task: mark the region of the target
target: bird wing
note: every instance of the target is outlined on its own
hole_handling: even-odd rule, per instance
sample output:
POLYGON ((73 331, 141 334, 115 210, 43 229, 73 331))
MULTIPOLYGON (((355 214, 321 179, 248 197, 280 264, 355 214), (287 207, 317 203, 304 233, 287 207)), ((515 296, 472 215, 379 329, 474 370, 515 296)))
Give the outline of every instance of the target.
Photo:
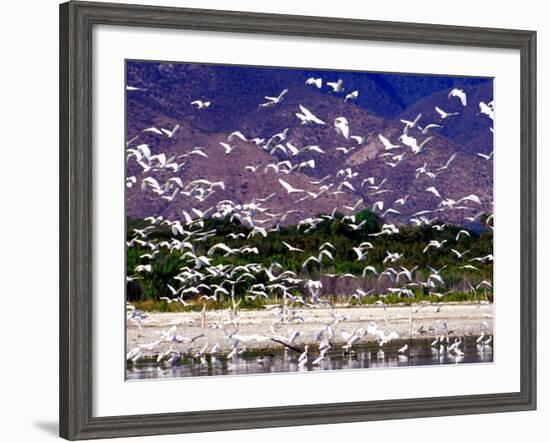
POLYGON ((304 190, 295 188, 293 187, 288 183, 281 179, 279 179, 280 184, 286 189, 288 193, 297 192, 304 192, 304 190))
POLYGON ((277 98, 279 99, 277 100, 281 100, 288 92, 288 89, 283 89, 285 90, 282 90, 280 94, 279 94, 277 98))
POLYGON ((163 132, 158 129, 159 128, 154 127, 150 127, 143 130, 143 132, 152 132, 161 135, 163 135, 163 132))
POLYGON ((218 143, 223 147, 226 153, 230 153, 232 151, 233 147, 230 144, 223 142, 218 143))
POLYGON ((422 142, 419 146, 418 144, 418 151, 420 152, 425 145, 432 139, 433 139, 433 136, 429 136, 424 140, 422 142))
POLYGON ((317 117, 310 111, 302 105, 299 105, 299 107, 302 112, 306 118, 306 120, 309 120, 314 122, 318 124, 325 124, 325 122, 321 120, 317 117))
POLYGON ((347 121, 339 121, 339 122, 335 124, 335 128, 347 139, 349 138, 349 127, 347 123, 347 121))
POLYGON ((246 142, 247 140, 247 138, 239 131, 233 131, 228 137, 228 141, 230 141, 235 137, 236 137, 246 142))
POLYGON ((436 106, 435 109, 439 115, 443 118, 447 115, 447 113, 443 111, 443 110, 436 106))

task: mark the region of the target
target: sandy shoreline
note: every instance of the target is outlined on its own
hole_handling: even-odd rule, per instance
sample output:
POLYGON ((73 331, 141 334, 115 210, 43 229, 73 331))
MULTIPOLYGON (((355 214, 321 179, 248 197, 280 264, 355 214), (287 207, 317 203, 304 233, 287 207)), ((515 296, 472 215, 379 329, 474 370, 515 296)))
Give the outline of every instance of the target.
MULTIPOLYGON (((435 337, 450 332, 451 336, 479 336, 483 330, 486 336, 493 333, 493 304, 480 304, 450 303, 437 305, 389 306, 385 309, 380 306, 298 309, 293 310, 297 318, 289 323, 280 323, 274 310, 239 311, 236 318, 227 310, 206 312, 204 320, 200 312, 171 313, 150 313, 140 328, 136 322, 128 320, 127 335, 127 350, 162 340, 161 333, 175 327, 175 334, 185 342, 161 342, 152 349, 142 348, 143 356, 152 356, 171 349, 182 352, 195 352, 206 345, 210 348, 219 343, 219 351, 223 353, 231 351, 231 343, 224 331, 246 337, 255 335, 259 338, 239 343, 239 348, 262 349, 282 347, 270 339, 273 335, 272 326, 278 336, 288 336, 296 330, 300 332, 294 343, 300 346, 315 343, 314 336, 327 324, 333 322, 334 316, 346 318, 331 326, 335 334, 334 344, 342 344, 346 342, 340 333, 343 331, 351 332, 359 327, 366 327, 369 322, 373 322, 387 334, 395 331, 401 339, 409 339, 411 329, 413 339, 435 337), (202 335, 191 342, 191 338, 202 335)), ((368 334, 360 340, 364 342, 375 340, 374 336, 368 334)))

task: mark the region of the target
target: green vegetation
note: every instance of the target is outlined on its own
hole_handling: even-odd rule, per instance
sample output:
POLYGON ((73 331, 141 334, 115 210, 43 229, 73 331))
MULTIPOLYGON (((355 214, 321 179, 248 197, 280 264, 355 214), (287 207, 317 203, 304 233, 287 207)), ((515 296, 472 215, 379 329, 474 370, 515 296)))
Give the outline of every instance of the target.
MULTIPOLYGON (((399 226, 399 234, 370 236, 381 231, 382 221, 367 209, 356 214, 356 223, 366 221, 361 229, 354 231, 344 222, 340 213, 320 223, 315 229, 305 234, 307 227, 290 225, 269 233, 265 238, 259 234, 249 238, 230 239, 225 235, 242 233, 248 236, 252 229, 227 219, 204 219, 204 227, 185 227, 203 232, 214 231, 213 235, 199 242, 196 235, 174 234, 169 227, 161 224, 147 235, 147 242, 161 245, 153 259, 141 256, 152 252, 151 248, 134 240, 132 246, 127 248, 127 274, 140 278, 127 282, 128 301, 140 303, 142 309, 167 311, 185 308, 181 305, 169 304, 158 299, 164 296, 173 297, 166 284, 177 288, 195 286, 201 282, 173 279, 186 268, 208 276, 202 282, 208 285, 219 284, 230 290, 227 279, 205 271, 208 265, 200 264, 188 253, 189 249, 168 249, 173 237, 180 241, 190 241, 194 248, 194 254, 211 260, 209 266, 228 265, 235 267, 256 263, 267 269, 275 262, 284 270, 294 271, 301 280, 322 280, 323 287, 319 294, 334 302, 346 302, 356 289, 373 290, 376 295, 387 295, 387 288, 403 286, 409 282, 403 275, 397 284, 386 276, 380 278, 369 271, 363 279, 362 273, 365 266, 374 266, 379 273, 391 266, 399 272, 402 266, 408 269, 418 266, 413 281, 426 282, 432 272, 428 266, 437 269, 445 268, 439 273, 445 282, 430 288, 420 285, 409 287, 415 297, 409 300, 394 294, 385 296, 384 302, 453 301, 484 299, 492 300, 492 290, 488 287, 481 287, 476 290, 470 289, 484 280, 492 282, 493 267, 492 260, 469 262, 473 258, 492 255, 493 233, 489 227, 479 234, 472 231, 456 240, 457 233, 463 228, 449 225, 439 232, 431 226, 399 226), (217 243, 223 243, 232 248, 247 246, 257 248, 259 254, 245 253, 226 256, 220 249, 208 256, 207 251, 217 243), (328 248, 335 260, 323 257, 321 264, 310 262, 303 268, 303 262, 310 256, 319 256, 319 246, 329 241, 335 249, 328 248), (366 241, 372 244, 364 260, 358 261, 353 248, 366 241), (387 252, 404 254, 396 263, 383 263, 387 252), (431 248, 424 254, 424 249, 431 240, 447 241, 442 248, 431 248), (135 272, 136 266, 146 264, 152 265, 151 272, 135 272), (289 252, 283 241, 303 250, 303 252, 289 252), (460 260, 451 250, 470 251, 460 260), (478 270, 460 268, 465 265, 474 265, 478 270), (352 274, 357 278, 326 275, 352 274), (433 291, 441 296, 430 295, 433 291)), ((235 284, 235 297, 241 300, 240 308, 258 308, 265 302, 280 302, 281 294, 274 291, 268 301, 261 297, 254 300, 246 297, 252 284, 269 283, 266 271, 252 272, 255 279, 244 277, 235 284)), ((140 238, 133 229, 142 229, 149 225, 141 220, 127 219, 127 239, 140 238)), ((217 303, 211 302, 209 307, 230 305, 228 296, 220 293, 217 303)), ((309 293, 303 284, 298 283, 288 291, 296 295, 309 293)), ((192 303, 208 290, 198 293, 186 293, 182 298, 192 303)), ((363 298, 361 302, 370 303, 377 301, 377 296, 363 298)), ((187 309, 200 308, 191 304, 187 309)))

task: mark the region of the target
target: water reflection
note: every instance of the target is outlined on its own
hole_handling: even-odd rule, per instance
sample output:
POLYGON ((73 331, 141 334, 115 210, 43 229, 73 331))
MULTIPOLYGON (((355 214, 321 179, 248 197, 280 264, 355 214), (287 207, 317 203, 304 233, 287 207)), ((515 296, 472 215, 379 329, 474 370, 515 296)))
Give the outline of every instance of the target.
POLYGON ((318 364, 312 364, 319 354, 313 352, 309 355, 307 364, 303 366, 298 365, 299 354, 287 349, 274 349, 261 352, 255 351, 246 351, 228 360, 225 355, 213 356, 208 355, 201 358, 183 357, 181 363, 175 366, 145 362, 127 366, 127 380, 206 376, 230 375, 329 370, 367 368, 381 368, 469 363, 489 363, 493 361, 492 346, 479 346, 473 338, 464 340, 460 348, 460 355, 450 350, 448 345, 431 347, 432 340, 392 341, 381 349, 376 342, 354 346, 353 352, 346 352, 341 348, 332 348, 318 364), (408 348, 403 354, 397 351, 406 344, 408 348))

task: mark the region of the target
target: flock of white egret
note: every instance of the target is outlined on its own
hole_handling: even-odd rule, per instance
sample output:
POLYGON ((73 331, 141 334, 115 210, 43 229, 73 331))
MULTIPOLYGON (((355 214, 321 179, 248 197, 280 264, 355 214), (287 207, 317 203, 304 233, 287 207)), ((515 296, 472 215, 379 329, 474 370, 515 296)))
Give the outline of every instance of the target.
MULTIPOLYGON (((201 361, 207 357, 238 359, 247 347, 279 344, 295 358, 298 366, 320 366, 339 341, 343 352, 352 353, 355 345, 370 339, 378 342, 381 349, 400 335, 372 321, 351 329, 343 327, 347 317, 333 311, 328 321, 320 325, 301 347, 294 342, 302 333, 299 328, 304 321, 297 309, 330 309, 334 307, 323 294, 321 278, 312 279, 306 270, 313 264, 325 277, 343 279, 387 279, 391 284, 381 293, 360 288, 349 294, 346 306, 372 296, 377 297, 374 306, 386 308, 385 296, 396 295, 405 299, 414 298, 415 288, 427 289, 430 294, 442 298, 446 284, 442 270, 427 266, 428 278, 418 276, 419 264, 408 268, 403 263, 406 252, 387 250, 379 263, 365 265, 362 274, 323 272, 323 267, 335 260, 335 245, 325 241, 313 255, 295 244, 283 242, 286 253, 301 257, 303 272, 290 271, 276 261, 267 266, 257 262, 258 248, 246 242, 255 236, 266 237, 286 225, 290 217, 299 217, 297 225, 304 236, 336 218, 336 212, 344 213, 341 223, 351 231, 361 231, 366 223, 356 218, 357 210, 368 208, 385 220, 380 231, 370 234, 374 238, 399 234, 401 225, 386 220, 394 216, 403 216, 411 194, 402 194, 391 203, 379 196, 397 189, 388 189, 384 169, 373 171, 372 176, 364 176, 346 161, 349 155, 367 143, 375 143, 386 167, 396 170, 411 158, 436 147, 433 134, 460 116, 458 111, 446 111, 445 101, 434 108, 440 119, 425 122, 421 113, 412 120, 402 119, 402 133, 396 138, 382 133, 366 136, 353 133, 353 124, 343 114, 330 121, 301 103, 295 111, 298 126, 332 126, 343 145, 334 148, 342 157, 342 168, 335 174, 316 179, 306 174, 318 166, 311 154, 324 155, 328 150, 321 139, 315 144, 300 146, 293 140, 289 127, 263 139, 236 129, 215 147, 189 146, 174 156, 163 152, 152 142, 141 142, 142 133, 162 140, 176 139, 181 131, 179 123, 169 127, 151 126, 131 135, 126 145, 127 161, 137 172, 125 178, 128 189, 138 186, 144 196, 158 198, 170 203, 186 201, 179 217, 167 217, 154 213, 144 218, 147 226, 136 230, 126 246, 147 249, 140 257, 141 261, 127 277, 128 282, 136 282, 152 271, 161 251, 181 254, 181 266, 177 274, 157 298, 186 307, 194 303, 203 303, 203 311, 194 314, 203 327, 216 327, 223 331, 225 342, 208 342, 203 333, 186 335, 177 324, 159 332, 156 340, 127 349, 127 361, 136 362, 153 353, 158 364, 178 365, 186 356, 201 361), (219 197, 230 186, 226 180, 211 180, 206 176, 190 176, 186 171, 191 162, 208 161, 211 149, 222 149, 228 161, 241 162, 243 173, 260 175, 275 174, 279 185, 268 194, 241 201, 219 197), (263 298, 273 315, 269 334, 239 334, 239 299, 254 300, 263 298), (318 215, 302 212, 305 200, 313 201, 323 195, 345 195, 356 199, 360 191, 366 193, 352 205, 342 204, 335 207, 330 214, 318 215), (236 221, 249 229, 249 233, 228 233, 224 242, 217 242, 201 254, 199 247, 218 233, 206 228, 208 218, 236 221), (231 299, 232 305, 223 321, 211 324, 203 322, 206 306, 221 299, 231 299), (274 160, 269 165, 251 164, 238 152, 243 143, 269 153, 274 160), (275 210, 269 203, 276 196, 284 195, 287 202, 285 211, 275 210), (247 259, 247 264, 215 264, 216 257, 247 259), (277 324, 295 324, 296 328, 287 336, 276 331, 277 324), (171 239, 158 239, 154 232, 161 227, 170 229, 171 239), (242 281, 252 282, 244 294, 239 292, 242 281), (154 352, 166 344, 170 344, 169 350, 154 352), (296 286, 304 290, 298 295, 296 286)), ((421 191, 440 200, 436 209, 415 212, 407 216, 410 226, 432 226, 434 231, 443 231, 447 226, 438 219, 441 213, 459 211, 465 221, 474 222, 482 215, 482 199, 474 193, 451 198, 437 187, 437 176, 451 172, 458 153, 454 153, 443 165, 435 166, 425 163, 415 171, 415 180, 423 184, 421 191)), ((471 235, 465 228, 453 240, 431 240, 425 243, 423 253, 443 252, 457 260, 465 271, 476 272, 478 264, 492 263, 494 255, 472 256, 462 243, 471 235)), ((461 357, 464 338, 452 334, 443 320, 431 332, 440 334, 431 344, 434 351, 461 357)), ((328 88, 331 95, 341 97, 350 107, 359 96, 360 90, 349 90, 342 79, 309 78, 303 87, 328 88)), ((267 95, 257 103, 262 112, 275 111, 293 91, 285 88, 276 95, 267 95)), ((128 303, 127 322, 144 328, 150 325, 149 315, 128 303)), ((188 104, 196 112, 216 112, 216 97, 200 97, 188 104)), ((366 261, 374 246, 372 241, 363 241, 351 247, 357 262, 366 261)), ((492 329, 481 323, 477 343, 480 352, 492 345, 492 329)), ((448 92, 448 100, 459 100, 461 107, 471 106, 464 89, 454 88, 448 92)), ((494 103, 478 102, 478 118, 494 119, 494 103)), ((485 279, 469 289, 492 290, 492 280, 485 279)), ((148 89, 127 85, 128 95, 146 93, 148 89)), ((479 157, 492 162, 493 154, 479 152, 479 157)), ((408 354, 409 344, 399 347, 398 354, 408 354)), ((485 222, 492 229, 491 214, 485 222)))

